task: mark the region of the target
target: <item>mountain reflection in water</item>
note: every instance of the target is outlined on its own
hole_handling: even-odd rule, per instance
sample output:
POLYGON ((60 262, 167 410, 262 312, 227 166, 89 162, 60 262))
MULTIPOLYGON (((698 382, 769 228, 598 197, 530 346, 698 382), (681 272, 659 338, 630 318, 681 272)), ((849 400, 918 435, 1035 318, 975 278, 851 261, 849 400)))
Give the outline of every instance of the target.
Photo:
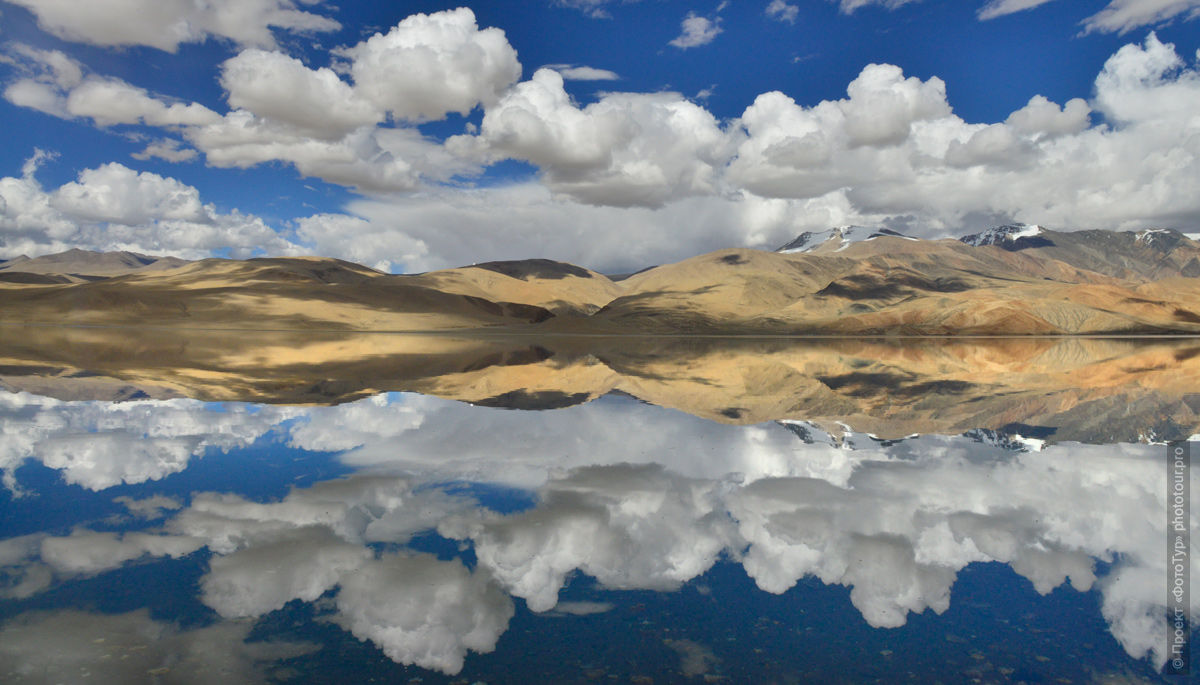
POLYGON ((1200 360, 1195 341, 1003 340, 949 343, 629 340, 526 340, 377 336, 293 339, 276 333, 230 341, 146 339, 130 354, 117 354, 118 332, 46 330, 45 340, 0 344, 0 466, 4 479, 0 549, 0 678, 6 682, 95 682, 336 681, 413 677, 501 682, 623 680, 750 682, 813 680, 1159 680, 1167 649, 1165 441, 1200 434, 1200 360))

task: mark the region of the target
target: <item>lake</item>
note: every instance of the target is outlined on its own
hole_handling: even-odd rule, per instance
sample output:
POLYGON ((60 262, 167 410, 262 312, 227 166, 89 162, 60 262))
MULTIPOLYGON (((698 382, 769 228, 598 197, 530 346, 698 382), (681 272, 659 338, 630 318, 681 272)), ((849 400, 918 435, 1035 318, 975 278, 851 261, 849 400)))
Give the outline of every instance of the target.
POLYGON ((470 683, 1179 682, 1170 663, 1168 471, 1171 447, 1200 439, 1200 342, 1190 339, 789 340, 312 334, 38 328, 0 342, 0 680, 7 682, 451 682, 470 683))

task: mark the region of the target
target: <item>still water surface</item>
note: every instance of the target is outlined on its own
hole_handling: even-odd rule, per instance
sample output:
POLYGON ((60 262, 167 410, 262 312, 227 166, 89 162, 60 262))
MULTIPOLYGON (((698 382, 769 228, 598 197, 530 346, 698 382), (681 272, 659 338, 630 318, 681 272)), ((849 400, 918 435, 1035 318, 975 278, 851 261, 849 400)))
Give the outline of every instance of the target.
POLYGON ((1088 369, 1072 386, 1054 385, 1028 349, 998 372, 996 350, 880 350, 788 349, 695 352, 669 377, 670 355, 650 354, 656 373, 593 355, 627 380, 605 386, 579 354, 499 355, 429 375, 445 397, 386 391, 331 405, 142 398, 146 377, 113 372, 120 389, 82 368, 9 368, 0 401, 0 679, 4 682, 600 682, 1183 682, 1166 676, 1166 445, 1197 433, 1190 360, 1178 345, 1052 356, 1054 368, 1088 369), (754 366, 772 354, 794 360, 795 378, 754 366), (970 380, 947 380, 950 359, 966 360, 970 380), (996 410, 989 421, 977 412, 962 407, 983 402, 996 410), (1158 356, 1176 364, 1153 371, 1158 356))

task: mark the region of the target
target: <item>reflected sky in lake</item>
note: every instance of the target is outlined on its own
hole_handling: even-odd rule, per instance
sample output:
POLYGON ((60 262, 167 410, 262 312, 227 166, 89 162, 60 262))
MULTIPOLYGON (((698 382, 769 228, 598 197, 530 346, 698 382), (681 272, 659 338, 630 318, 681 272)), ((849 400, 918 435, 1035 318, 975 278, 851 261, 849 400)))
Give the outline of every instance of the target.
POLYGON ((167 682, 338 682, 421 677, 427 682, 809 682, 843 681, 1119 682, 1160 681, 1167 648, 1165 446, 1151 443, 1088 444, 986 429, 888 440, 796 419, 730 426, 618 395, 551 411, 518 411, 393 391, 334 406, 262 405, 191 400, 63 401, 21 391, 0 394, 0 526, 0 679, 13 682, 167 682))

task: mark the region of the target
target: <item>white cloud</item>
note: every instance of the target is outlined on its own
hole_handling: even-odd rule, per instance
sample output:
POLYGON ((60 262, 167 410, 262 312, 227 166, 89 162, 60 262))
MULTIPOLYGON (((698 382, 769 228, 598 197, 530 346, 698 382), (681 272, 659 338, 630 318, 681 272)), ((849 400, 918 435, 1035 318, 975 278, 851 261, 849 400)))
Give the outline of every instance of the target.
POLYGON ((512 600, 498 588, 485 571, 468 571, 459 561, 440 561, 431 555, 394 555, 371 562, 343 578, 336 600, 338 611, 337 622, 357 637, 370 640, 379 646, 387 656, 397 662, 416 665, 454 675, 462 669, 467 650, 483 653, 492 652, 515 612, 512 600))
POLYGON ((1014 13, 1035 8, 1053 0, 990 0, 977 12, 979 20, 987 20, 1014 13))
MULTIPOLYGON (((47 587, 45 573, 91 574, 146 555, 179 555, 206 545, 213 554, 210 573, 201 581, 205 601, 226 616, 256 616, 296 599, 311 601, 337 586, 335 621, 399 661, 456 673, 467 651, 490 652, 514 611, 507 593, 524 598, 533 610, 553 610, 566 577, 578 569, 611 588, 672 589, 704 573, 722 553, 739 562, 762 589, 781 594, 805 576, 850 587, 850 600, 872 626, 902 626, 911 612, 944 611, 954 599, 951 589, 958 572, 974 561, 1007 563, 1043 594, 1069 581, 1080 592, 1097 585, 1113 634, 1134 658, 1165 659, 1163 511, 1160 446, 1054 444, 1038 452, 1011 452, 964 437, 921 436, 887 446, 852 432, 839 446, 815 430, 809 445, 779 425, 731 427, 632 402, 602 401, 560 411, 514 414, 425 397, 390 395, 336 407, 305 410, 306 420, 287 427, 293 447, 352 450, 340 457, 356 474, 294 490, 277 502, 258 502, 230 494, 200 493, 164 524, 166 534, 77 532, 66 538, 29 537, 0 542, 0 562, 27 594, 47 587), (415 534, 435 528, 442 535, 473 543, 478 563, 474 570, 428 555, 374 556, 367 543, 404 544, 415 534), (449 482, 504 483, 536 491, 532 508, 505 516, 481 508, 470 499, 440 492, 427 484, 449 482), (1105 559, 1114 567, 1097 579, 1094 559, 1105 559), (612 442, 614 424, 623 428, 619 445, 612 442)), ((4 428, 6 439, 18 440, 29 431, 4 428)), ((168 413, 173 404, 143 404, 168 413)))
POLYGON ((771 0, 764 11, 766 15, 778 21, 790 23, 795 23, 799 10, 798 6, 789 4, 783 0, 771 0))
POLYGON ((239 550, 227 555, 214 557, 210 563, 210 570, 201 581, 203 602, 225 618, 255 617, 280 609, 294 598, 311 603, 337 584, 344 575, 362 567, 371 557, 371 552, 361 545, 341 541, 326 528, 306 527, 283 534, 269 542, 239 550), (261 582, 269 576, 271 583, 261 582))
POLYGON ((191 459, 210 449, 226 450, 250 443, 281 420, 297 411, 285 408, 250 413, 243 405, 231 405, 217 412, 194 400, 149 400, 118 403, 94 402, 63 402, 26 393, 0 393, 0 469, 4 472, 6 485, 15 488, 14 471, 29 458, 39 459, 48 467, 62 470, 64 480, 95 491, 123 483, 137 483, 159 479, 184 469, 191 459))
MULTIPOLYGON (((181 135, 215 167, 247 167, 271 161, 291 163, 299 173, 368 192, 412 191, 429 182, 441 183, 480 172, 477 166, 457 158, 410 126, 380 126, 389 116, 396 123, 444 119, 449 112, 467 113, 480 104, 491 104, 521 75, 516 53, 498 28, 479 29, 469 8, 408 17, 388 32, 336 52, 350 62, 344 66, 354 83, 348 83, 329 67, 313 69, 282 53, 250 48, 222 64, 221 82, 234 109, 223 116, 199 104, 176 102, 116 79, 82 75, 82 68, 64 55, 20 46, 12 52, 23 75, 4 89, 8 101, 64 118, 89 118, 98 126, 141 125, 166 128, 181 135)), ((143 158, 183 159, 187 152, 154 146, 138 154, 143 158)))
POLYGON ((728 140, 712 113, 676 94, 609 93, 581 110, 566 93, 562 76, 551 69, 541 69, 528 81, 515 85, 496 106, 487 109, 478 136, 459 136, 448 140, 447 147, 465 156, 477 155, 480 159, 517 158, 539 166, 544 183, 554 191, 589 204, 616 206, 658 206, 683 197, 715 194, 718 169, 728 154, 728 140))
POLYGON ((1194 117, 1200 85, 1195 69, 1184 66, 1172 47, 1150 36, 1144 45, 1128 45, 1111 58, 1097 79, 1093 104, 1074 99, 1062 106, 1037 96, 1001 124, 968 124, 952 113, 940 81, 907 79, 893 66, 869 65, 847 91, 851 98, 802 108, 780 93, 762 94, 740 119, 748 135, 725 174, 725 181, 765 197, 824 198, 842 197, 866 223, 879 223, 908 215, 919 233, 936 235, 939 230, 958 230, 972 213, 1037 222, 1064 228, 1129 228, 1158 223, 1183 228, 1200 217, 1194 180, 1200 160, 1194 117), (1109 123, 1093 125, 1089 121, 1092 107, 1109 123))
POLYGON ((1005 123, 1022 133, 1034 137, 1051 137, 1072 134, 1078 134, 1089 127, 1091 109, 1085 100, 1077 98, 1071 100, 1061 107, 1040 95, 1035 95, 1025 107, 1010 114, 1005 123))
POLYGON ((211 0, 201 3, 184 0, 92 0, 84 4, 67 0, 10 0, 15 4, 29 9, 37 18, 40 27, 58 37, 67 40, 105 46, 144 45, 174 53, 182 43, 202 42, 210 37, 229 40, 241 45, 267 47, 275 46, 273 29, 300 33, 331 31, 340 28, 340 24, 332 19, 297 9, 293 0, 211 0))
POLYGON ((360 97, 354 89, 329 68, 311 70, 298 60, 281 53, 252 49, 240 53, 222 64, 221 84, 228 94, 228 101, 231 106, 249 111, 257 116, 293 126, 316 138, 329 140, 336 139, 357 128, 378 123, 384 118, 384 112, 360 97))
POLYGON ((121 504, 135 516, 146 519, 154 519, 161 518, 167 511, 176 511, 182 508, 182 503, 177 499, 163 495, 155 495, 139 500, 129 496, 116 496, 113 501, 121 504))
POLYGON ((4 91, 4 98, 15 105, 32 109, 61 118, 66 118, 70 116, 66 109, 65 99, 58 90, 51 85, 30 79, 22 79, 9 84, 4 91))
POLYGON ((830 0, 839 2, 840 9, 843 13, 850 14, 860 8, 868 6, 877 5, 890 10, 896 9, 902 6, 920 0, 830 0))
POLYGON ((202 203, 197 190, 174 179, 147 172, 138 172, 116 162, 80 172, 78 180, 47 192, 33 176, 31 168, 23 177, 0 177, 0 257, 51 253, 73 248, 104 250, 129 250, 143 253, 173 255, 194 259, 208 256, 215 250, 231 248, 234 255, 248 256, 261 249, 274 254, 295 254, 298 250, 257 217, 236 212, 219 213, 212 205, 202 203))
MULTIPOLYGON (((137 158, 183 159, 202 153, 210 166, 243 168, 281 160, 301 173, 377 196, 350 201, 342 214, 326 213, 297 220, 301 240, 312 249, 386 268, 412 269, 536 255, 576 261, 598 268, 634 269, 730 245, 774 247, 798 231, 841 223, 897 225, 918 236, 935 237, 995 221, 1025 221, 1065 229, 1166 227, 1188 229, 1200 219, 1196 122, 1200 83, 1195 66, 1154 36, 1115 53, 1096 79, 1094 97, 1058 103, 1037 95, 1002 121, 969 123, 957 116, 941 79, 909 77, 893 65, 869 65, 847 86, 847 97, 803 107, 781 92, 762 93, 736 120, 721 122, 698 103, 672 93, 600 93, 591 103, 574 102, 564 86, 564 76, 609 76, 604 70, 556 65, 517 83, 521 68, 502 31, 478 28, 473 14, 466 9, 413 17, 344 51, 333 68, 311 67, 278 52, 250 49, 226 62, 222 78, 233 111, 219 113, 85 72, 64 54, 21 47, 11 50, 20 72, 4 91, 9 101, 62 117, 85 118, 99 125, 139 125, 167 129, 169 142, 151 143, 137 158), (479 190, 463 183, 506 158, 530 163, 542 189, 528 183, 479 190), (443 142, 423 135, 412 124, 483 106, 483 123, 443 142)), ((119 229, 108 241, 105 224, 75 225, 30 178, 0 182, 7 255, 65 246, 141 245, 143 250, 198 256, 228 240, 240 255, 256 240, 272 253, 297 249, 252 217, 224 215, 237 231, 211 217, 155 248, 167 228, 119 229)), ((865 4, 842 3, 847 12, 865 4)))
POLYGON ((331 215, 314 222, 303 221, 299 238, 330 250, 326 254, 374 265, 383 263, 410 272, 458 266, 487 260, 544 257, 570 262, 610 273, 629 272, 653 264, 680 260, 708 251, 741 244, 773 249, 804 230, 818 230, 850 221, 855 214, 843 197, 794 200, 767 199, 747 194, 733 198, 705 196, 680 199, 657 209, 638 207, 624 208, 585 205, 554 195, 540 182, 512 186, 473 190, 432 192, 406 198, 354 200, 346 208, 356 216, 331 215), (405 261, 392 261, 405 254, 405 261))
POLYGON ((406 272, 422 270, 430 257, 428 243, 406 233, 405 228, 369 221, 362 218, 343 214, 320 214, 298 219, 296 234, 300 242, 312 248, 312 253, 331 256, 367 265, 385 272, 390 272, 397 269, 406 272))
POLYGON ((166 556, 177 558, 191 553, 203 546, 203 541, 193 538, 132 532, 119 536, 114 533, 79 530, 66 537, 47 537, 41 543, 40 558, 57 572, 68 575, 94 575, 104 571, 119 568, 127 562, 146 556, 166 556))
POLYGON ((196 158, 199 154, 195 149, 182 147, 180 142, 174 139, 161 139, 150 143, 141 151, 130 155, 135 159, 142 161, 158 158, 175 163, 188 161, 196 158))
MULTIPOLYGON (((554 0, 554 4, 579 10, 584 13, 593 18, 611 18, 611 14, 604 7, 615 0, 554 0)), ((636 2, 639 0, 621 0, 624 2, 636 2)))
MULTIPOLYGON (((1200 0, 1111 0, 1106 7, 1082 21, 1085 33, 1099 32, 1124 34, 1138 28, 1163 24, 1178 18, 1189 21, 1200 17, 1200 0)), ((979 10, 978 15, 982 21, 1038 7, 1053 0, 991 0, 979 10)))
POLYGON ((604 81, 619 80, 619 75, 612 71, 588 66, 580 66, 565 64, 554 64, 550 65, 546 65, 542 68, 552 69, 556 71, 566 80, 597 81, 604 81))
MULTIPOLYGON (((234 495, 195 494, 190 507, 168 522, 168 529, 185 539, 202 539, 215 554, 201 583, 203 601, 225 617, 255 617, 276 609, 293 600, 313 601, 337 586, 335 621, 360 638, 373 641, 393 660, 454 674, 461 670, 466 651, 491 652, 514 612, 513 604, 486 572, 470 572, 457 561, 443 562, 430 555, 387 555, 377 559, 365 542, 404 543, 414 533, 429 530, 445 517, 474 508, 474 502, 427 489, 416 493, 407 479, 388 476, 358 475, 294 490, 280 502, 256 503, 234 495), (264 575, 273 579, 264 585, 264 575)), ((298 429, 297 436, 327 447, 331 439, 317 432, 298 429)), ((329 408, 312 418, 341 420, 339 408, 329 408)), ((391 426, 378 425, 384 436, 395 431, 391 426)), ((354 439, 333 438, 331 443, 350 444, 354 439)), ((377 407, 379 403, 369 400, 361 404, 377 407)))
POLYGON ((697 15, 693 12, 689 12, 687 16, 681 22, 681 34, 668 44, 681 49, 686 49, 705 45, 711 43, 723 30, 720 26, 720 19, 713 20, 697 15))
POLYGON ((35 109, 60 118, 90 118, 97 125, 103 127, 119 124, 141 124, 160 127, 174 127, 210 124, 220 120, 219 115, 200 104, 176 102, 151 95, 143 89, 115 79, 86 75, 81 64, 59 51, 40 50, 23 44, 16 44, 8 48, 14 57, 13 62, 23 76, 6 86, 4 97, 14 104, 35 109))
POLYGON ((1125 33, 1137 28, 1160 24, 1178 18, 1189 21, 1200 17, 1200 0, 1112 0, 1106 8, 1082 21, 1086 32, 1125 33))
POLYGON ((352 61, 348 68, 360 95, 400 120, 417 122, 442 119, 447 113, 454 112, 465 115, 480 103, 487 105, 496 101, 506 89, 520 77, 521 69, 515 50, 509 45, 503 31, 496 28, 479 29, 473 12, 468 7, 426 15, 418 14, 407 17, 386 34, 378 34, 339 53, 352 61))
POLYGON ((534 612, 553 610, 567 575, 578 569, 609 588, 672 590, 709 569, 724 549, 737 549, 733 522, 719 510, 719 484, 711 481, 689 481, 666 473, 657 465, 614 465, 574 470, 568 477, 553 480, 539 491, 539 507, 528 512, 504 516, 484 516, 480 522, 448 521, 439 529, 444 535, 472 539, 480 566, 488 569, 509 592, 525 600, 534 612))
POLYGON ((270 682, 269 672, 276 662, 317 651, 315 644, 248 641, 253 624, 230 622, 187 630, 173 623, 153 620, 147 608, 123 614, 104 614, 70 610, 24 613, 6 621, 0 629, 0 658, 8 676, 16 678, 15 682, 46 683, 90 681, 108 683, 145 682, 152 674, 164 673, 163 682, 213 683, 217 682, 260 683, 270 682))
POLYGON ((195 103, 166 103, 150 95, 143 89, 134 87, 122 81, 90 77, 71 89, 66 98, 66 110, 71 116, 92 118, 99 126, 118 124, 143 124, 160 127, 195 126, 213 123, 219 120, 219 116, 210 109, 195 103))

